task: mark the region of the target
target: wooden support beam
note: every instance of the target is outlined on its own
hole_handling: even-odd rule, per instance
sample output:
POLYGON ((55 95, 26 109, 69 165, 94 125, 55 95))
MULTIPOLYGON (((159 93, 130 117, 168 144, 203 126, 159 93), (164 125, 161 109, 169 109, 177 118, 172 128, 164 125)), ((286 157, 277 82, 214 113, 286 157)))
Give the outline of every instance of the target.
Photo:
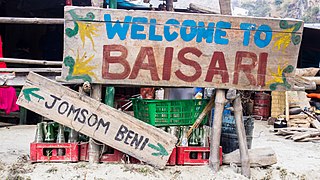
POLYGON ((23 59, 13 58, 0 58, 0 61, 3 62, 9 63, 24 64, 42 65, 51 66, 62 66, 62 61, 56 61, 40 60, 23 59))
POLYGON ((64 24, 64 19, 62 18, 29 18, 11 17, 0 17, 0 23, 11 24, 64 24))
MULTIPOLYGON (((277 163, 277 159, 276 155, 274 151, 271 147, 262 147, 264 148, 259 148, 247 150, 249 151, 250 165, 250 167, 261 167, 270 166, 277 163)), ((224 154, 223 157, 223 164, 229 164, 234 163, 239 166, 241 166, 240 154, 239 150, 236 150, 232 152, 227 154, 224 154)))
POLYGON ((297 68, 295 71, 295 75, 298 76, 296 75, 300 76, 313 77, 318 73, 319 69, 320 68, 297 68))
POLYGON ((241 101, 241 97, 239 96, 237 97, 236 97, 233 103, 235 120, 236 121, 236 125, 238 140, 239 144, 240 156, 241 160, 242 174, 247 177, 250 178, 250 162, 248 148, 247 143, 245 130, 243 122, 243 114, 241 101))
POLYGON ((316 82, 315 83, 316 85, 320 85, 320 77, 319 76, 317 77, 302 77, 304 78, 310 81, 316 82))
MULTIPOLYGON (((90 145, 89 152, 89 163, 99 163, 99 161, 100 151, 101 151, 100 147, 93 138, 90 138, 89 141, 89 147, 90 145)), ((101 101, 101 97, 102 93, 101 94, 102 89, 102 85, 100 84, 95 84, 91 86, 93 87, 92 88, 91 97, 96 100, 100 102, 101 101)))
POLYGON ((219 89, 217 89, 216 92, 215 103, 214 120, 211 134, 210 141, 210 153, 209 164, 212 169, 214 173, 217 173, 219 169, 220 165, 219 150, 221 134, 222 122, 223 112, 226 101, 225 96, 225 90, 219 89))

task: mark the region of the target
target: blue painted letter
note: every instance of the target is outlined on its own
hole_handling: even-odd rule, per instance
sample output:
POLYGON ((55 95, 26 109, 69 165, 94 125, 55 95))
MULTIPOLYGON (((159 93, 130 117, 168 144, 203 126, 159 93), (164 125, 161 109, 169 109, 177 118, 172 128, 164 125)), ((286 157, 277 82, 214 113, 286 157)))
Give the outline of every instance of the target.
POLYGON ((212 22, 208 23, 208 27, 209 28, 205 29, 205 25, 204 22, 200 21, 198 24, 198 30, 197 35, 196 42, 202 42, 202 39, 206 39, 207 44, 208 43, 212 43, 213 41, 214 25, 216 25, 212 22))
POLYGON ((150 23, 149 34, 149 40, 158 41, 162 41, 162 36, 160 35, 156 35, 156 19, 150 19, 150 23))
POLYGON ((246 30, 244 31, 243 44, 244 46, 248 46, 250 41, 250 32, 251 30, 255 30, 256 26, 255 24, 247 23, 241 23, 240 25, 240 29, 242 30, 246 30))
POLYGON ((170 25, 178 25, 180 24, 179 21, 178 21, 175 19, 170 19, 165 23, 166 25, 164 27, 164 36, 166 40, 170 42, 171 41, 175 40, 178 36, 178 33, 176 32, 170 33, 170 25))
POLYGON ((197 32, 196 22, 193 20, 184 20, 182 24, 182 27, 180 29, 180 35, 183 40, 187 42, 191 41, 196 36, 197 32), (190 31, 191 32, 187 33, 187 28, 190 27, 190 31))
POLYGON ((137 32, 141 31, 144 31, 144 26, 139 24, 146 24, 148 21, 148 19, 144 17, 134 17, 132 20, 133 23, 131 27, 131 39, 138 39, 142 40, 146 39, 146 35, 144 34, 140 34, 137 32))
POLYGON ((254 41, 256 45, 260 48, 264 48, 264 47, 268 46, 272 39, 272 30, 270 26, 266 25, 261 25, 257 30, 254 36, 254 41), (265 33, 265 38, 263 39, 261 39, 261 33, 265 33))
POLYGON ((224 36, 226 36, 226 31, 220 30, 224 28, 226 29, 230 29, 231 27, 231 23, 229 22, 220 21, 218 22, 217 22, 216 26, 216 30, 214 38, 215 43, 218 44, 228 44, 229 40, 225 38, 221 38, 224 36))
POLYGON ((106 25, 106 29, 107 35, 109 39, 113 39, 116 33, 119 37, 121 41, 122 40, 126 39, 126 35, 128 31, 130 22, 131 22, 132 17, 130 16, 125 16, 124 22, 122 26, 120 22, 118 19, 115 23, 113 27, 112 25, 111 18, 110 14, 106 14, 105 13, 104 18, 106 25))

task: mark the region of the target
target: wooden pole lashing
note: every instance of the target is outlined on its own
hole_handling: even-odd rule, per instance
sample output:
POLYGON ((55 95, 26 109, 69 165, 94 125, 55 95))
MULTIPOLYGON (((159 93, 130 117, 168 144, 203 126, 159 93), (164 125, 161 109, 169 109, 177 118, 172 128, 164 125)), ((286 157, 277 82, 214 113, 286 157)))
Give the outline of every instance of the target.
POLYGON ((225 90, 219 89, 217 89, 216 92, 215 102, 214 119, 212 130, 210 138, 210 153, 209 164, 212 169, 214 173, 218 172, 220 165, 219 151, 220 147, 221 130, 222 126, 222 120, 224 107, 226 102, 225 95, 225 90))

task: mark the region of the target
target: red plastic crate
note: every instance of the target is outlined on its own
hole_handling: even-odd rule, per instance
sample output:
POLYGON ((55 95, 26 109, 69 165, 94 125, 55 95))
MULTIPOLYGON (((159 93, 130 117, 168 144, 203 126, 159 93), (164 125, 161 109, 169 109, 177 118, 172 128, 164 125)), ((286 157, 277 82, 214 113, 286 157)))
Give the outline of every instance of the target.
POLYGON ((33 162, 77 162, 79 159, 79 154, 78 143, 31 143, 30 146, 30 161, 33 162), (59 156, 57 155, 58 151, 58 149, 64 149, 64 153, 65 152, 63 156, 59 156))
MULTIPOLYGON (((177 153, 176 152, 176 148, 174 148, 170 156, 166 165, 168 166, 172 166, 176 165, 176 157, 177 153)), ((138 164, 142 163, 141 161, 135 158, 130 156, 129 158, 129 162, 132 164, 138 164)))
POLYGON ((177 148, 175 147, 172 152, 168 160, 167 165, 170 166, 176 165, 177 157, 177 148))
MULTIPOLYGON (((112 149, 112 152, 109 152, 102 155, 100 159, 100 162, 120 162, 124 159, 125 155, 125 154, 115 149, 112 149)), ((88 148, 89 143, 82 143, 84 144, 80 144, 80 161, 89 161, 88 148)), ((109 148, 111 148, 110 146, 109 148)))
MULTIPOLYGON (((209 157, 210 147, 185 147, 177 146, 177 164, 180 165, 205 165, 209 163, 209 157), (190 153, 195 153, 196 158, 194 158, 194 159, 189 156, 191 156, 190 153), (207 153, 207 158, 205 158, 203 157, 203 153, 207 153)), ((222 164, 222 149, 220 146, 220 164, 222 164)))

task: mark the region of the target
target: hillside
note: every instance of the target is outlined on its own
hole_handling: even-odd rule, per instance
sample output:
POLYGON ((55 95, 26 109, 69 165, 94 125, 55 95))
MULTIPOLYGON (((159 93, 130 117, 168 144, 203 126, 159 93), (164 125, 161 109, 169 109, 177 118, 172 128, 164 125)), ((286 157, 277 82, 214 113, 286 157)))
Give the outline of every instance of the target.
POLYGON ((248 16, 267 17, 271 17, 292 18, 301 19, 308 23, 320 23, 320 0, 232 0, 233 9, 234 7, 242 8, 248 10, 248 16))

